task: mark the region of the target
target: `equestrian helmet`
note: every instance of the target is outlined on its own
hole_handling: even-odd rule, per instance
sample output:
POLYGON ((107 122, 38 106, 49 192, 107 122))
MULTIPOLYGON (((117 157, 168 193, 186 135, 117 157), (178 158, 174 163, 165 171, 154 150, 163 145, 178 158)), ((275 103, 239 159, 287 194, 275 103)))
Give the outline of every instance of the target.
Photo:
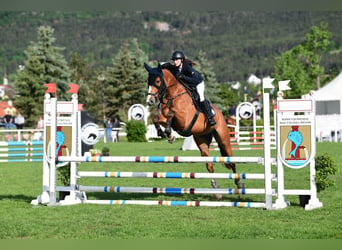
POLYGON ((184 60, 185 58, 185 53, 184 55, 183 51, 177 50, 173 52, 171 59, 173 60, 177 59, 181 59, 184 60))

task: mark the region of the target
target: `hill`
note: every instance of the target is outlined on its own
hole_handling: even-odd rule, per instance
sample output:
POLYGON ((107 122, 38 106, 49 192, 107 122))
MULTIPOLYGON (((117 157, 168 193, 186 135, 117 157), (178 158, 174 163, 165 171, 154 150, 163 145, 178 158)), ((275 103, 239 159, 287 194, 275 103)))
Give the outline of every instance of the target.
POLYGON ((162 12, 154 11, 129 11, 125 12, 113 11, 70 12, 48 11, 44 12, 22 11, 0 11, 0 74, 12 75, 25 60, 25 50, 31 41, 36 41, 38 27, 42 25, 49 25, 55 29, 56 45, 65 48, 64 53, 67 59, 73 52, 77 52, 86 59, 92 67, 105 67, 111 64, 112 59, 125 39, 136 37, 151 60, 157 60, 164 61, 169 59, 172 49, 183 49, 190 59, 196 59, 199 50, 205 51, 211 63, 220 82, 233 81, 245 81, 251 72, 259 77, 266 76, 272 73, 275 58, 288 49, 301 42, 311 27, 325 20, 329 25, 329 29, 333 34, 333 44, 322 60, 327 71, 335 67, 339 72, 342 68, 342 34, 340 30, 342 23, 342 12, 334 11, 308 12, 290 11, 283 12, 249 11, 219 11, 201 12, 197 11, 189 12, 167 11, 162 12))

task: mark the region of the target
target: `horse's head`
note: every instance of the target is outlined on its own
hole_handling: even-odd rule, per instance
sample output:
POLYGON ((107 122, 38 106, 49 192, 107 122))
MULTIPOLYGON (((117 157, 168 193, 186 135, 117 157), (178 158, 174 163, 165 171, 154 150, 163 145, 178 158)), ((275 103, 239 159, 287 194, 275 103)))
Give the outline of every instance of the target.
POLYGON ((162 99, 165 93, 166 88, 165 83, 163 77, 163 73, 161 65, 159 63, 157 68, 153 68, 148 65, 148 64, 144 63, 145 68, 148 72, 148 94, 146 102, 150 105, 154 105, 157 101, 162 99))

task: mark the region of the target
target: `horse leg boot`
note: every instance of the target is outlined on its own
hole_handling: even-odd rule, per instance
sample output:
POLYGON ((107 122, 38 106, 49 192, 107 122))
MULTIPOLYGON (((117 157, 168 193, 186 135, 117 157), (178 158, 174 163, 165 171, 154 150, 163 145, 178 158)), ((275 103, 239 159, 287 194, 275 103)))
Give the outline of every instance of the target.
POLYGON ((205 115, 207 119, 207 122, 210 127, 216 125, 215 119, 214 121, 215 112, 211 106, 207 99, 205 99, 205 100, 201 102, 201 106, 205 115))
MULTIPOLYGON (((205 164, 207 165, 207 169, 209 173, 214 173, 213 165, 214 164, 210 163, 205 164)), ((212 188, 216 189, 219 188, 219 187, 215 179, 214 178, 211 180, 211 184, 212 188)), ((214 194, 216 200, 222 200, 222 194, 214 194)))
MULTIPOLYGON (((244 189, 245 187, 243 183, 241 182, 240 178, 236 178, 234 181, 236 186, 237 186, 238 189, 244 189)), ((235 175, 237 173, 236 168, 236 167, 235 163, 225 163, 225 165, 229 170, 230 167, 235 175), (229 164, 229 168, 228 167, 229 164)))

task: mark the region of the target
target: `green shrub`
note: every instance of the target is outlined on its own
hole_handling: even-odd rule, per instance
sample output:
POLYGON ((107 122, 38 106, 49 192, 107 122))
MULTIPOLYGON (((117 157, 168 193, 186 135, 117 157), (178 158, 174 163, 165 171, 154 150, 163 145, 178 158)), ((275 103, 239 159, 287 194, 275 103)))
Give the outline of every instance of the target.
POLYGON ((144 123, 142 122, 132 120, 126 123, 126 128, 127 138, 128 142, 146 142, 146 135, 147 129, 144 123))
POLYGON ((326 153, 320 155, 317 155, 315 158, 316 179, 316 184, 318 192, 335 185, 335 181, 329 177, 332 175, 335 175, 337 171, 337 167, 334 160, 331 156, 326 153))
POLYGON ((57 179, 61 181, 64 186, 69 186, 70 184, 70 164, 68 164, 65 166, 57 168, 57 179))

